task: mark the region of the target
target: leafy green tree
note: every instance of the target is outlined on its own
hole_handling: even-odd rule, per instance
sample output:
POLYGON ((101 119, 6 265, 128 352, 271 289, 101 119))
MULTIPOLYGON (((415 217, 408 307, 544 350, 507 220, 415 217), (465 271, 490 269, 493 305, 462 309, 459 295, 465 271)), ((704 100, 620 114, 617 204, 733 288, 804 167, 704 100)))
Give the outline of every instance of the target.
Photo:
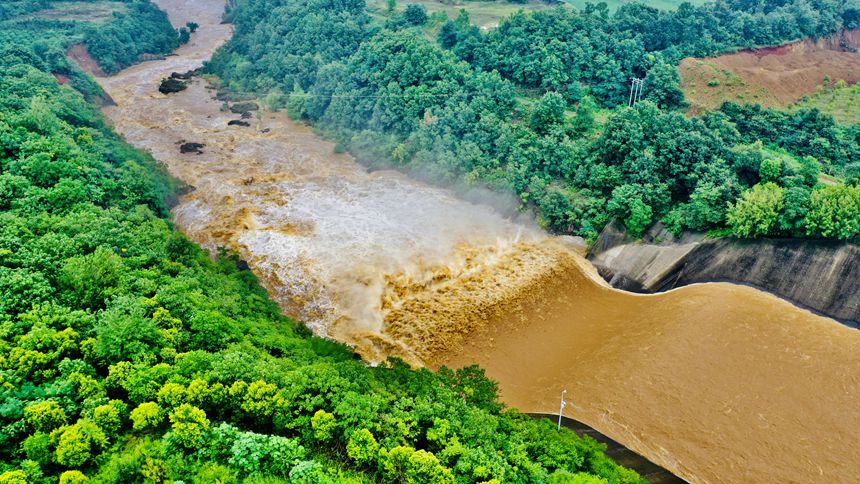
POLYGON ((199 447, 203 442, 206 431, 209 429, 210 423, 204 411, 187 403, 179 406, 169 416, 172 431, 175 435, 181 445, 187 449, 193 449, 199 447))
POLYGON ((695 230, 706 230, 710 227, 720 225, 725 221, 728 202, 734 198, 734 192, 733 187, 723 184, 719 185, 709 181, 699 184, 690 196, 690 201, 685 206, 685 216, 684 225, 695 230))
POLYGON ((761 163, 759 171, 760 179, 764 182, 771 182, 776 183, 782 174, 782 161, 778 159, 764 159, 761 163))
POLYGON ((56 460, 59 464, 69 467, 79 467, 90 461, 96 455, 108 446, 108 439, 101 429, 92 422, 82 420, 75 424, 55 430, 51 435, 52 441, 56 440, 56 460))
POLYGON ((369 430, 362 428, 353 432, 349 439, 346 449, 348 456, 360 466, 368 466, 375 462, 378 456, 380 447, 373 435, 369 430))
POLYGON ((7 471, 0 474, 0 484, 29 484, 28 475, 22 471, 18 470, 13 471, 7 471))
POLYGON ((67 424, 68 420, 67 414, 59 404, 53 400, 45 400, 47 401, 37 402, 30 405, 24 410, 24 415, 29 426, 38 432, 49 432, 67 424))
POLYGON ((729 206, 727 217, 728 225, 733 229, 734 233, 742 237, 750 237, 770 235, 777 229, 780 214, 784 206, 785 190, 773 183, 758 184, 743 193, 741 197, 736 203, 729 206))
POLYGON ((558 92, 548 92, 538 102, 533 109, 529 117, 529 123, 531 128, 536 132, 540 134, 545 134, 556 128, 564 123, 565 100, 558 92))
POLYGON ((85 484, 89 482, 89 479, 81 471, 74 470, 64 472, 60 475, 59 484, 85 484))
POLYGON ((96 407, 93 411, 93 420, 109 437, 117 435, 126 420, 128 416, 127 404, 120 400, 111 400, 106 404, 96 407))
POLYGON ((132 410, 130 414, 134 430, 143 431, 152 430, 157 428, 162 424, 164 416, 162 408, 156 402, 145 402, 132 410))
POLYGON ((54 452, 51 447, 50 438, 48 434, 41 432, 36 432, 25 439, 22 446, 28 460, 36 462, 42 467, 49 465, 54 459, 54 452))
POLYGON ((107 362, 116 362, 128 359, 132 360, 143 355, 154 351, 162 342, 162 336, 157 325, 147 314, 147 308, 139 301, 126 295, 113 301, 110 305, 100 316, 95 326, 95 332, 97 337, 96 350, 97 354, 107 362))
POLYGON ((431 453, 423 450, 415 450, 409 447, 402 446, 387 450, 380 450, 380 468, 385 482, 398 482, 409 484, 430 483, 434 484, 455 483, 454 478, 450 470, 441 465, 437 457, 431 453))
POLYGON ((449 49, 455 46, 458 41, 458 30, 455 23, 449 19, 443 24, 437 37, 437 42, 444 48, 449 49))
POLYGON ((672 109, 685 106, 684 95, 680 87, 680 79, 676 66, 660 61, 649 69, 644 82, 645 98, 651 100, 660 107, 672 109))
POLYGON ((428 17, 426 7, 420 4, 409 4, 404 11, 403 14, 405 21, 412 25, 421 26, 427 23, 428 17))
POLYGON ((818 179, 820 171, 820 164, 816 159, 810 156, 805 156, 800 159, 800 166, 797 174, 802 178, 804 184, 810 187, 814 187, 818 183, 818 179))
POLYGON ((643 199, 641 187, 630 185, 624 185, 614 189, 607 207, 611 214, 621 219, 624 223, 630 235, 635 238, 640 238, 644 231, 651 223, 653 219, 653 210, 643 199))
POLYGON ((824 237, 846 240, 853 238, 860 234, 860 186, 841 186, 829 186, 814 190, 811 195, 808 214, 806 215, 805 224, 808 233, 820 235, 824 237))
POLYGON ((810 190, 805 187, 792 187, 785 190, 785 203, 784 208, 779 218, 779 229, 783 232, 792 235, 803 234, 804 223, 809 210, 811 194, 810 190))
POLYGON ((99 247, 91 254, 81 257, 70 258, 64 266, 62 279, 63 283, 78 304, 85 308, 96 309, 103 308, 106 300, 115 293, 120 282, 124 268, 122 259, 112 251, 103 247, 99 247))
POLYGON ((311 426, 313 430, 313 434, 315 439, 321 442, 326 442, 333 439, 338 426, 334 415, 323 410, 319 410, 313 414, 311 421, 311 426))

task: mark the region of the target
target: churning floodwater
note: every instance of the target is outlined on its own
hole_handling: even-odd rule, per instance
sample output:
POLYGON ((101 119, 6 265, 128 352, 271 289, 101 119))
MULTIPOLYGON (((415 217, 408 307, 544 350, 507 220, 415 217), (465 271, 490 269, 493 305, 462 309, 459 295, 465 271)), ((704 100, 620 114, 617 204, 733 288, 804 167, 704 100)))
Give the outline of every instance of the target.
POLYGON ((100 82, 118 105, 104 110, 116 128, 130 143, 148 150, 192 190, 181 198, 173 213, 177 226, 199 244, 212 249, 222 246, 238 252, 287 314, 303 320, 318 334, 349 343, 371 363, 393 354, 425 366, 481 364, 500 384, 504 401, 525 411, 557 411, 559 391, 567 388, 570 404, 564 412, 592 426, 693 482, 858 482, 860 465, 851 452, 860 445, 860 333, 759 291, 729 284, 701 284, 654 296, 635 296, 608 288, 587 262, 565 243, 525 224, 507 220, 488 206, 476 205, 391 171, 369 172, 347 155, 333 153, 333 145, 279 113, 261 112, 248 127, 227 126, 237 116, 224 111, 203 79, 195 79, 187 91, 165 96, 156 91, 161 78, 196 68, 230 37, 230 26, 219 24, 224 0, 157 0, 177 26, 193 20, 202 26, 191 42, 168 59, 141 64, 100 82), (182 142, 204 143, 203 154, 179 154, 182 142))

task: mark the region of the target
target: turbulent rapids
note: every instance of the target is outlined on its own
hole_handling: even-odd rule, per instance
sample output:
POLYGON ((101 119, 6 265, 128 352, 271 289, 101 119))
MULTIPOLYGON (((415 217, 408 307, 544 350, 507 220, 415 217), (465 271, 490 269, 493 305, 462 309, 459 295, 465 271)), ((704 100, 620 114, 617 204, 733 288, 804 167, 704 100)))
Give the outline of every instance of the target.
POLYGON ((165 60, 145 63, 99 81, 118 105, 105 110, 118 131, 136 146, 149 150, 173 175, 192 187, 173 210, 176 224, 197 242, 211 249, 224 247, 237 251, 287 313, 302 320, 317 333, 351 344, 371 363, 393 354, 425 366, 481 364, 500 385, 504 401, 525 411, 557 411, 559 391, 568 388, 571 402, 565 411, 693 482, 857 482, 860 462, 848 454, 860 445, 860 333, 759 291, 729 284, 696 285, 656 296, 637 296, 610 289, 569 245, 526 224, 505 219, 487 206, 471 204, 391 171, 369 172, 347 155, 334 154, 332 145, 278 113, 260 112, 247 127, 227 125, 238 117, 223 109, 204 79, 195 79, 186 91, 166 96, 157 91, 162 78, 199 67, 230 36, 230 26, 219 24, 224 0, 158 0, 177 26, 193 20, 202 26, 190 43, 165 60), (180 154, 182 143, 203 143, 202 154, 180 154))
POLYGON ((199 66, 197 52, 225 39, 230 31, 210 19, 192 44, 165 62, 147 63, 103 82, 119 106, 108 111, 117 128, 132 142, 151 151, 176 176, 194 188, 174 210, 176 224, 202 246, 234 249, 245 259, 287 313, 303 321, 317 333, 350 343, 367 359, 374 362, 393 354, 422 365, 430 355, 445 349, 501 311, 566 263, 573 254, 535 229, 506 220, 489 207, 467 203, 440 189, 429 187, 391 171, 370 172, 346 155, 334 155, 332 144, 320 141, 310 130, 291 122, 283 114, 263 113, 247 127, 227 126, 238 115, 223 111, 202 79, 195 80, 186 92, 170 95, 169 102, 153 88, 162 77, 199 66), (185 142, 203 142, 202 154, 180 154, 178 145, 185 142))

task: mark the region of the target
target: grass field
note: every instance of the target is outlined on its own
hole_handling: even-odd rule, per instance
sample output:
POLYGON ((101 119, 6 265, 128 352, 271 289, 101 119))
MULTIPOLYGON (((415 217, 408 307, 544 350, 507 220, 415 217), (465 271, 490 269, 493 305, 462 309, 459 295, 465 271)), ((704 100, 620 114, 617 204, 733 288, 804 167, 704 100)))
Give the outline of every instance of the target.
POLYGON ((125 11, 126 7, 124 3, 116 1, 109 1, 108 0, 95 2, 58 2, 54 3, 52 8, 33 13, 28 17, 55 20, 89 22, 100 24, 105 23, 111 19, 114 12, 118 12, 125 11))
MULTIPOLYGON (((675 10, 682 2, 682 0, 642 0, 642 2, 652 7, 663 10, 675 10)), ((631 1, 627 0, 604 0, 610 11, 614 11, 619 7, 631 1)), ((595 0, 565 0, 570 4, 578 8, 584 8, 587 3, 599 3, 595 0)), ((704 4, 706 0, 688 0, 688 2, 694 5, 699 5, 704 4)))
MULTIPOLYGON (((412 3, 424 5, 429 13, 444 12, 452 19, 456 17, 462 8, 469 12, 472 23, 484 29, 496 27, 502 19, 521 9, 528 10, 541 10, 555 7, 540 0, 530 0, 525 3, 512 3, 504 1, 477 1, 455 0, 446 1, 436 0, 397 0, 397 11, 403 10, 407 5, 412 3)), ((387 9, 387 0, 367 0, 369 11, 379 17, 385 17, 387 9)), ((646 0, 645 3, 654 7, 662 9, 674 9, 680 4, 682 0, 646 0)), ((629 2, 629 0, 606 0, 609 10, 613 11, 622 5, 629 2)), ((578 8, 584 8, 588 0, 565 0, 565 4, 578 8)), ((688 0, 693 4, 702 4, 706 0, 688 0)), ((591 3, 598 3, 598 0, 591 0, 591 3)))
POLYGON ((824 112, 833 116, 837 122, 845 124, 855 124, 860 123, 860 84, 848 85, 837 82, 835 86, 830 88, 822 88, 812 95, 810 95, 791 107, 792 110, 814 107, 824 112))
MULTIPOLYGON (((436 0, 397 0, 397 10, 401 11, 409 4, 420 4, 425 6, 429 14, 440 12, 446 13, 450 19, 456 18, 462 8, 469 12, 471 21, 474 25, 486 29, 496 27, 502 18, 504 18, 521 9, 532 10, 552 8, 540 0, 531 0, 524 4, 499 1, 460 1, 444 2, 436 0)), ((367 0, 367 4, 371 12, 383 16, 387 13, 387 0, 367 0)))

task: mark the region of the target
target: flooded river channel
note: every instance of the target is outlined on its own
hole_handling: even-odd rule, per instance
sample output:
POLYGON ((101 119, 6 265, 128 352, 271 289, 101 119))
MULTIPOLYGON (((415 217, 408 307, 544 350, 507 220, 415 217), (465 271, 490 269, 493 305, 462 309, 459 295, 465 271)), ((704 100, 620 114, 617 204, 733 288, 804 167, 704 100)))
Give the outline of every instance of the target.
POLYGON ((156 0, 177 26, 192 20, 201 25, 191 42, 164 60, 144 63, 99 81, 118 106, 104 108, 115 128, 131 143, 150 152, 176 177, 192 187, 172 211, 177 227, 208 249, 222 246, 238 252, 287 314, 305 322, 315 333, 351 344, 370 363, 392 355, 426 366, 481 364, 500 385, 504 402, 528 412, 557 412, 559 392, 568 390, 566 414, 588 424, 692 482, 859 482, 860 464, 854 454, 860 443, 860 333, 755 289, 725 283, 696 285, 649 297, 610 289, 565 239, 551 237, 527 223, 508 220, 488 206, 468 203, 447 192, 390 171, 369 172, 346 154, 334 154, 333 145, 279 113, 263 111, 249 119, 250 127, 227 125, 239 116, 224 110, 205 80, 197 77, 186 91, 165 96, 157 91, 161 78, 200 67, 230 36, 230 26, 219 23, 224 0, 156 0), (203 143, 202 154, 180 154, 179 145, 188 142, 203 143))

